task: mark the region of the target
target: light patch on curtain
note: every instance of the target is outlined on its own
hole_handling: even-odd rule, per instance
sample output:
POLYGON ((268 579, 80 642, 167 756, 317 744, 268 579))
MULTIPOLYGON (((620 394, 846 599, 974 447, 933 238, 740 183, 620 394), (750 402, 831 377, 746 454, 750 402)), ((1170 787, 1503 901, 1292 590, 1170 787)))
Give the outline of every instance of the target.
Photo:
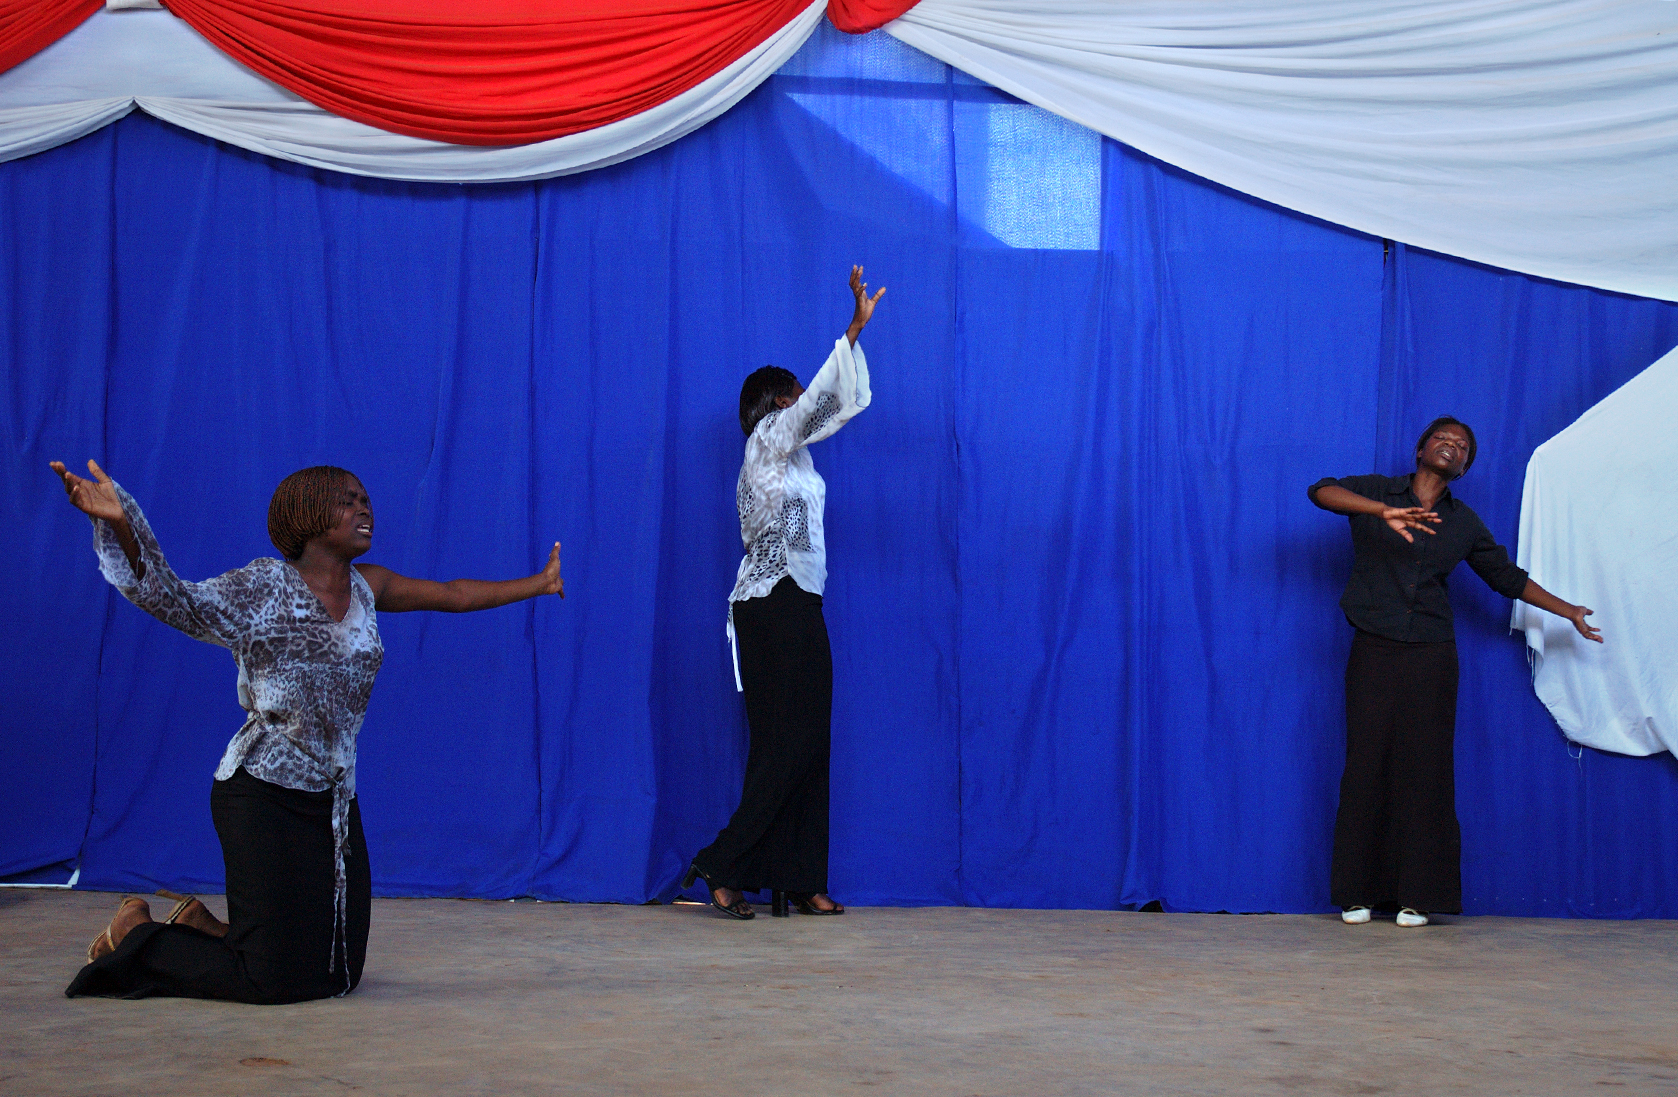
POLYGON ((1100 243, 1100 134, 1039 108, 1025 103, 957 102, 954 110, 958 164, 957 194, 960 215, 1011 248, 1096 250, 1100 243))
POLYGON ((773 88, 863 155, 922 194, 947 207, 954 197, 957 215, 966 226, 980 231, 969 243, 1027 249, 1095 250, 1100 246, 1101 135, 1006 94, 883 35, 843 36, 824 26, 774 78, 773 88))

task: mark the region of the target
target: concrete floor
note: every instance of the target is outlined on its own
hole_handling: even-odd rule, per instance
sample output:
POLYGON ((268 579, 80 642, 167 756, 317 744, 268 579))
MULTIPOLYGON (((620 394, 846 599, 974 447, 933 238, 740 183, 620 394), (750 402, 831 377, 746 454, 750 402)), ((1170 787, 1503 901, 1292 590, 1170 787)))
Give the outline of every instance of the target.
POLYGON ((100 893, 0 892, 0 1094, 282 1095, 299 1094, 812 1094, 851 1090, 910 1095, 1256 1094, 1519 1094, 1678 1093, 1678 923, 1459 918, 1420 930, 1400 930, 1389 920, 1347 928, 1331 917, 1180 915, 956 909, 853 909, 845 918, 727 921, 698 906, 640 907, 377 899, 368 969, 361 989, 346 999, 273 1008, 161 999, 136 1002, 64 999, 61 992, 116 900, 100 893))

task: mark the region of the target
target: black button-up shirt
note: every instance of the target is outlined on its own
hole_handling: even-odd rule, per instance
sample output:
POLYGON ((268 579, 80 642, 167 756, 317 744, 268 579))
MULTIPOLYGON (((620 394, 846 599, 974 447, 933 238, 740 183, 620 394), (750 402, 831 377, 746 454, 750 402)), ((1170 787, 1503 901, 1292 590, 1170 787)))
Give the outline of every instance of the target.
MULTIPOLYGON (((1412 530, 1413 543, 1408 542, 1377 515, 1349 515, 1355 554, 1353 570, 1340 604, 1352 626, 1389 639, 1407 642, 1439 642, 1455 639, 1446 576, 1463 560, 1497 593, 1513 599, 1525 589, 1528 573, 1514 564, 1475 512, 1446 490, 1433 508, 1442 521, 1429 524, 1435 534, 1412 530)), ((1308 489, 1314 502, 1316 489, 1333 484, 1390 507, 1413 507, 1421 505, 1411 489, 1412 476, 1390 477, 1375 474, 1340 478, 1323 478, 1308 489)))

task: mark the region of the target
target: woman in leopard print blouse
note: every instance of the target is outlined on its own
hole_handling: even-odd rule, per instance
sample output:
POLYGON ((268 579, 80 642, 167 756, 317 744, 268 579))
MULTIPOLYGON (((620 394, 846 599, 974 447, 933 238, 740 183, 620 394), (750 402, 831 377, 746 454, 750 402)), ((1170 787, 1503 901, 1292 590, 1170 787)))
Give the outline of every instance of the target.
POLYGON ((153 921, 146 901, 129 897, 89 949, 89 962, 65 992, 70 996, 179 996, 275 1004, 342 995, 360 981, 369 926, 371 882, 355 789, 356 740, 383 652, 377 628, 377 612, 479 610, 551 593, 564 597, 557 542, 543 571, 520 580, 438 582, 408 578, 376 565, 351 563, 371 548, 374 523, 369 497, 357 477, 328 465, 303 470, 283 480, 270 503, 269 533, 284 559, 264 558, 204 582, 187 583, 173 573, 137 503, 91 460, 90 481, 53 462, 73 505, 91 517, 101 572, 128 600, 191 637, 230 648, 239 669, 238 697, 249 718, 228 745, 212 785, 211 812, 224 853, 229 921, 223 925, 195 900, 183 900, 164 922, 153 921))

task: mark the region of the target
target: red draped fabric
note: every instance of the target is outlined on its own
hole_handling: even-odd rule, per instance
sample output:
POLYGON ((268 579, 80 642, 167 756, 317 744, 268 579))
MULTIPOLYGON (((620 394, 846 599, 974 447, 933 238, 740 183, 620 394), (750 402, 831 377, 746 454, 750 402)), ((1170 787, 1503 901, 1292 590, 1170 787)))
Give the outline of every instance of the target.
POLYGON ((860 34, 874 30, 899 17, 915 5, 919 0, 829 0, 827 10, 829 20, 840 30, 852 34, 860 34))
POLYGON ((103 0, 0 0, 0 72, 8 70, 50 45, 82 23, 103 5, 103 0))
POLYGON ((168 8, 221 49, 255 71, 332 113, 395 132, 461 144, 502 145, 528 143, 587 130, 642 112, 694 87, 759 45, 808 6, 810 0, 307 0, 168 0, 168 8))

